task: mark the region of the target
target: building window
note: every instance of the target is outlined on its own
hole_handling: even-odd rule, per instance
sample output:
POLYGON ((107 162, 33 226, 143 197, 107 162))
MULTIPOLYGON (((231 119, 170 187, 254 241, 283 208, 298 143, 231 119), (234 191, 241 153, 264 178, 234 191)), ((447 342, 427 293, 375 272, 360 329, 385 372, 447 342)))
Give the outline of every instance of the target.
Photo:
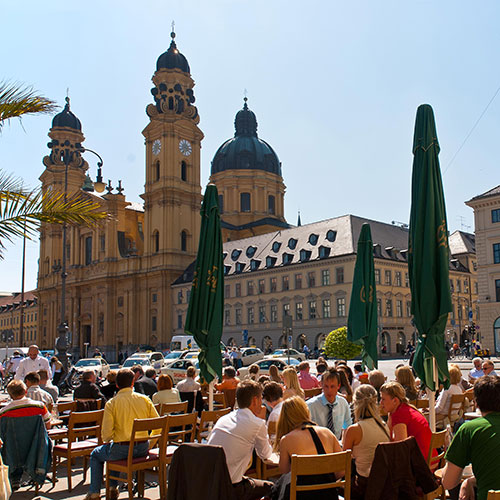
POLYGON ((391 285, 392 283, 392 272, 389 270, 385 270, 385 285, 391 285))
POLYGON ((278 319, 277 306, 276 304, 272 304, 270 307, 270 321, 273 323, 277 322, 278 319))
POLYGON ((219 212, 220 214, 224 213, 224 198, 222 194, 219 194, 218 196, 219 212))
POLYGON ((396 316, 398 317, 402 317, 403 315, 403 304, 401 300, 396 300, 396 316))
POLYGON ((456 284, 456 289, 457 293, 461 293, 461 283, 460 279, 457 279, 456 284))
POLYGON ((449 279, 450 285, 450 290, 452 294, 454 291, 454 284, 453 279, 449 279))
POLYGON ((177 319, 177 327, 178 329, 182 329, 183 325, 182 320, 182 314, 178 314, 177 319))
POLYGON ((178 292, 178 304, 182 304, 183 298, 183 294, 182 290, 178 292))
POLYGON ((406 313, 407 317, 411 317, 411 301, 407 301, 406 304, 406 313))
MULTIPOLYGON (((101 235, 100 238, 100 251, 103 252, 105 251, 105 246, 106 240, 105 235, 101 235)), ((68 246, 67 245, 67 255, 69 250, 68 246)))
POLYGON ((392 299, 386 299, 386 316, 388 317, 392 317, 393 315, 392 303, 392 299))
POLYGON ((402 276, 400 271, 396 271, 395 274, 395 286, 400 287, 402 286, 402 276))
POLYGON ((230 325, 230 309, 226 309, 224 312, 224 323, 226 326, 230 325))
POLYGON ((405 275, 405 287, 407 287, 408 289, 409 285, 409 273, 406 272, 405 275))
POLYGON ((153 251, 154 253, 158 253, 159 251, 159 233, 156 229, 156 231, 154 231, 152 236, 153 240, 153 251))
POLYGON ((186 231, 182 231, 181 234, 181 251, 186 252, 187 250, 187 235, 186 231))
POLYGON ((474 283, 475 294, 478 294, 478 283, 476 280, 474 283))
POLYGON ((301 289, 302 287, 302 274, 295 274, 295 289, 301 289))
POLYGON ((268 213, 274 215, 275 213, 275 196, 271 195, 269 195, 268 198, 268 213))
POLYGON ((463 319, 463 307, 459 302, 457 305, 457 310, 458 318, 459 320, 463 319))
POLYGON ((181 164, 181 180, 183 181, 187 181, 187 165, 185 161, 182 161, 181 164))
POLYGON ((241 325, 242 321, 242 312, 241 308, 236 308, 235 311, 235 324, 237 325, 241 325))
POLYGON ((309 301, 309 319, 315 319, 316 317, 316 302, 314 299, 313 301, 309 301))
POLYGON ((375 278, 375 283, 380 285, 381 281, 380 269, 375 268, 374 270, 375 278))
POLYGON ((309 272, 307 275, 308 286, 311 287, 315 287, 315 272, 309 272))
POLYGON ((247 284, 247 295, 251 296, 252 295, 254 294, 254 285, 253 281, 248 281, 247 284))
POLYGON ((296 316, 295 320, 302 320, 303 318, 303 306, 302 302, 298 302, 300 303, 296 303, 295 312, 296 312, 295 316, 296 316))
POLYGON ((500 209, 495 209, 491 211, 492 223, 496 223, 500 222, 500 209))
POLYGON ((323 318, 330 318, 331 316, 331 304, 330 299, 323 299, 322 303, 323 309, 323 318))
POLYGON ((265 323, 266 321, 266 307, 264 306, 259 306, 259 323, 265 323))
MULTIPOLYGON (((151 328, 154 333, 157 329, 157 318, 156 316, 152 316, 151 319, 151 328)), ((181 318, 181 327, 182 325, 182 316, 181 318)))
POLYGON ((241 297, 241 285, 240 283, 236 283, 235 286, 235 297, 241 297))
POLYGON ((339 284, 345 283, 344 282, 344 269, 343 267, 339 267, 335 269, 336 275, 336 283, 339 284))
POLYGON ((290 313, 290 304, 288 303, 283 305, 283 317, 292 315, 290 313))
POLYGON ((92 262, 92 238, 93 237, 89 236, 85 238, 85 265, 90 265, 92 262))
POLYGON ((253 324, 254 322, 254 308, 252 307, 248 307, 247 314, 247 323, 249 324, 253 324))
POLYGON ((240 193, 240 211, 243 212, 250 212, 251 210, 251 200, 250 193, 240 193))
POLYGON ((497 244, 493 244, 493 252, 494 262, 495 264, 500 263, 500 243, 495 243, 497 244))
POLYGON ((465 279, 464 282, 464 292, 467 293, 469 292, 469 283, 467 279, 465 279))
POLYGON ((160 177, 160 163, 158 160, 155 164, 154 171, 155 169, 155 181, 159 181, 160 177))
POLYGON ((346 315, 346 307, 345 298, 337 298, 337 317, 345 317, 346 315))
POLYGON ((329 269, 325 269, 321 271, 322 286, 329 286, 330 284, 330 271, 329 269))
POLYGON ((264 294, 265 292, 265 280, 263 279, 259 279, 258 284, 258 293, 260 294, 264 294))
POLYGON ((380 318, 382 315, 382 301, 379 297, 377 300, 377 313, 380 318))
POLYGON ((270 292, 272 293, 276 292, 277 288, 277 278, 275 277, 271 278, 270 279, 270 292))
POLYGON ((226 284, 224 290, 224 298, 230 298, 230 285, 228 284, 226 284))
POLYGON ((282 279, 282 290, 284 291, 288 291, 289 289, 289 277, 287 276, 283 276, 282 279))

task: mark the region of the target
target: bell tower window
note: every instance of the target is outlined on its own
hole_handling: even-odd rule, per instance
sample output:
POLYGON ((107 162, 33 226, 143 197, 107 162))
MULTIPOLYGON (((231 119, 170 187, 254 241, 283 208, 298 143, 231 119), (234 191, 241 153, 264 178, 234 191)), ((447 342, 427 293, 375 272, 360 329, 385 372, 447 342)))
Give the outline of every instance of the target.
POLYGON ((251 210, 251 200, 250 193, 241 193, 240 196, 240 211, 243 212, 250 212, 251 210))
POLYGON ((268 198, 268 213, 274 215, 275 213, 275 196, 271 195, 269 195, 268 198))
POLYGON ((156 161, 154 165, 154 171, 155 181, 159 181, 160 177, 160 162, 158 161, 156 161))
POLYGON ((181 251, 185 252, 186 250, 187 252, 187 235, 186 231, 182 231, 181 234, 181 251))
POLYGON ((221 215, 224 211, 224 198, 222 194, 219 194, 218 196, 219 212, 221 215))
POLYGON ((89 236, 85 238, 85 265, 90 265, 92 262, 92 236, 89 236))
POLYGON ((153 251, 154 253, 158 253, 159 251, 159 233, 156 229, 153 233, 152 237, 153 241, 153 251))
POLYGON ((181 180, 183 181, 187 181, 187 165, 185 161, 182 161, 181 164, 181 180))

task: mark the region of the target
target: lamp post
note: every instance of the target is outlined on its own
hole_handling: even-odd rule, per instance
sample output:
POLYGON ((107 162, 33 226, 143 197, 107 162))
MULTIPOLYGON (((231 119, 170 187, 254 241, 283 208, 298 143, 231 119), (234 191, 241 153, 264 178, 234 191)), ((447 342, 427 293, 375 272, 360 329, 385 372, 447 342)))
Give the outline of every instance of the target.
MULTIPOLYGON (((66 269, 67 261, 67 226, 64 222, 63 227, 62 244, 63 246, 61 272, 61 321, 57 329, 58 335, 55 345, 62 363, 65 371, 67 372, 68 368, 67 350, 70 345, 68 341, 68 336, 70 332, 69 328, 65 320, 66 312, 66 283, 67 273, 66 269)), ((104 191, 105 185, 102 180, 102 169, 103 161, 100 155, 94 151, 77 144, 77 150, 70 149, 70 143, 67 139, 64 144, 65 148, 62 149, 61 154, 65 167, 64 178, 64 202, 67 203, 68 185, 68 169, 69 165, 74 159, 75 152, 82 153, 88 151, 94 154, 99 158, 97 176, 94 185, 96 191, 100 192, 104 191)))

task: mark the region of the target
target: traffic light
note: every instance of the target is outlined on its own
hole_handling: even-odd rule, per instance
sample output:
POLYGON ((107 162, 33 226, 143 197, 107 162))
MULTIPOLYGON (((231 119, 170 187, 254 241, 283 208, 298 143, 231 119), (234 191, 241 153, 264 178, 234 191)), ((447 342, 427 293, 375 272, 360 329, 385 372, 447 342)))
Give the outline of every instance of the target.
POLYGON ((469 333, 470 333, 473 338, 476 332, 475 324, 473 323, 472 323, 469 328, 469 333))

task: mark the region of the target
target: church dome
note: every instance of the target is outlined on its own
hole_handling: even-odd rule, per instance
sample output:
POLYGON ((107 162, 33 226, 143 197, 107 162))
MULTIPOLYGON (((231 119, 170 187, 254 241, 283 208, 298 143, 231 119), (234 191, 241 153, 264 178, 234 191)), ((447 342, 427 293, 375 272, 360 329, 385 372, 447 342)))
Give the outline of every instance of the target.
POLYGON ((253 169, 262 170, 281 176, 281 164, 277 155, 270 145, 257 137, 257 120, 255 114, 248 108, 247 101, 245 97, 243 109, 236 114, 235 121, 235 136, 222 144, 216 153, 212 161, 211 175, 227 170, 249 170, 253 169))
POLYGON ((185 56, 179 52, 179 51, 174 40, 175 36, 175 32, 172 31, 171 35, 172 39, 169 49, 165 53, 161 54, 157 61, 157 70, 164 69, 179 69, 186 73, 190 73, 190 68, 187 60, 185 56))
POLYGON ((52 123, 52 128, 59 127, 66 127, 81 131, 81 123, 79 119, 70 111, 70 101, 69 97, 66 97, 66 104, 63 111, 54 116, 52 123))

